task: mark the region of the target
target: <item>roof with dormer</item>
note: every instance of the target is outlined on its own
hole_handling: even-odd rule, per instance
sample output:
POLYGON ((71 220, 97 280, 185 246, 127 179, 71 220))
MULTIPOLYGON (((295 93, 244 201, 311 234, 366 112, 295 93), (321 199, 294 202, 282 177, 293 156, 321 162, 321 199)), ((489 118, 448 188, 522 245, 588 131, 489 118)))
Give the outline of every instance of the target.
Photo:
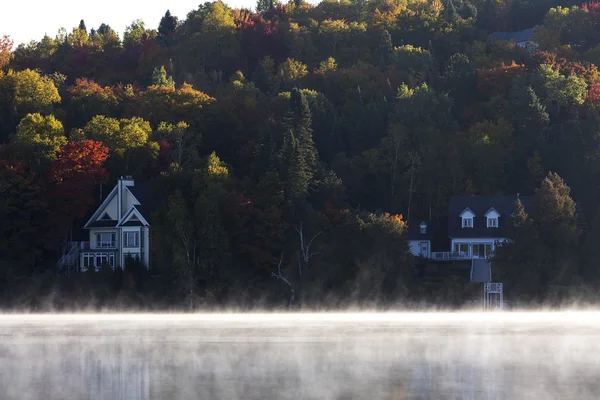
POLYGON ((515 204, 518 197, 520 199, 527 213, 531 213, 533 202, 533 196, 452 196, 449 201, 448 210, 448 233, 450 238, 506 238, 506 223, 515 209, 515 204), (472 228, 463 228, 460 214, 467 208, 472 211, 475 215, 472 228), (488 228, 485 214, 493 208, 500 215, 497 228, 488 228))
POLYGON ((436 231, 436 225, 434 221, 423 219, 415 219, 408 222, 407 240, 420 240, 424 241, 428 240, 431 241, 435 237, 436 231), (421 233, 421 226, 424 222, 427 225, 425 234, 421 233))

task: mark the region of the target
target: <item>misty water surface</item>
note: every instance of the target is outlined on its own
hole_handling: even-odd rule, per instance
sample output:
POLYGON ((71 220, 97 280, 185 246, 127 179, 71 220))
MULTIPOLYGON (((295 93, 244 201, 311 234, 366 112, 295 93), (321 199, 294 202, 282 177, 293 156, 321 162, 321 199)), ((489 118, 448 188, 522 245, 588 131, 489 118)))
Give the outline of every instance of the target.
POLYGON ((404 314, 326 314, 94 315, 0 315, 0 399, 231 399, 600 399, 600 313, 408 313, 404 314))

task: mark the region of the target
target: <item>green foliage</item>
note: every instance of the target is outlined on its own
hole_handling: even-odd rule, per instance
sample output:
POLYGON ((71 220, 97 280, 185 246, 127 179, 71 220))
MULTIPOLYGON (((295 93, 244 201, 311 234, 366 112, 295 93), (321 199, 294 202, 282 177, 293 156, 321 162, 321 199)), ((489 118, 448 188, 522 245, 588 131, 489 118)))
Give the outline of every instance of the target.
POLYGON ((17 72, 10 72, 4 76, 0 76, 1 81, 0 84, 5 90, 5 94, 12 93, 14 105, 20 110, 34 112, 39 112, 48 110, 52 104, 61 102, 61 98, 54 83, 49 77, 41 75, 37 72, 29 69, 17 72))
POLYGON ((123 155, 127 150, 143 146, 147 143, 152 133, 152 129, 149 123, 140 118, 136 117, 129 119, 123 119, 119 120, 102 116, 95 116, 83 129, 83 134, 85 138, 101 142, 105 144, 111 151, 118 155, 123 155))
POLYGON ((159 67, 161 68, 156 67, 153 72, 152 77, 152 85, 159 86, 165 86, 175 88, 175 84, 171 76, 167 76, 164 66, 159 67))
POLYGON ((47 165, 56 158, 61 146, 68 142, 64 134, 63 125, 53 115, 45 116, 37 113, 35 114, 27 114, 18 125, 16 134, 13 139, 12 143, 15 147, 17 154, 26 159, 31 157, 31 161, 39 165, 43 164, 47 165))
MULTIPOLYGON (((499 249, 493 269, 506 284, 507 296, 532 300, 547 299, 561 287, 599 278, 594 272, 598 228, 595 213, 600 194, 596 184, 600 171, 600 73, 600 23, 596 5, 573 6, 551 2, 451 1, 324 1, 316 6, 301 0, 284 3, 260 0, 257 12, 230 8, 221 1, 202 3, 181 21, 167 10, 155 31, 137 19, 124 29, 123 41, 106 23, 93 30, 81 24, 14 49, 8 36, 0 40, 0 175, 0 225, 8 234, 0 245, 0 264, 6 257, 27 276, 51 246, 46 233, 71 224, 74 213, 57 211, 68 193, 80 215, 86 212, 92 179, 69 177, 83 165, 99 173, 106 154, 96 142, 68 142, 93 138, 110 148, 105 167, 113 178, 124 175, 158 186, 151 192, 158 208, 152 219, 152 268, 158 279, 147 279, 135 270, 91 275, 88 282, 98 296, 115 299, 114 292, 146 296, 193 309, 216 302, 264 300, 266 305, 289 301, 291 290, 282 277, 294 285, 295 302, 310 305, 334 298, 391 303, 400 299, 439 298, 428 284, 414 281, 413 260, 405 246, 405 219, 447 219, 448 197, 463 194, 486 195, 536 192, 535 208, 529 217, 519 205, 509 230, 510 241, 499 249), (532 29, 541 51, 528 51, 509 41, 487 41, 488 33, 532 29)), ((448 278, 443 297, 457 305, 468 290, 460 278, 448 278)))
POLYGON ((554 69, 551 65, 544 64, 540 66, 539 72, 549 100, 555 101, 559 106, 568 107, 572 105, 578 105, 584 102, 587 91, 587 85, 583 79, 573 75, 566 77, 560 74, 558 70, 554 69))

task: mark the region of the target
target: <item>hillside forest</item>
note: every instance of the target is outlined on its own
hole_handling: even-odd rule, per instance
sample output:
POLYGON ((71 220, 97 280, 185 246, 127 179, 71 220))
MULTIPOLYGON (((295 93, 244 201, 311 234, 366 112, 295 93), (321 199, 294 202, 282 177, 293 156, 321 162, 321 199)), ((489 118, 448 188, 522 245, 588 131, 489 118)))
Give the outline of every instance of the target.
POLYGON ((600 185, 600 3, 546 0, 325 0, 315 5, 299 0, 283 3, 259 0, 255 10, 230 8, 220 1, 205 3, 180 18, 167 11, 157 27, 148 27, 141 19, 132 22, 120 37, 108 23, 88 28, 83 20, 74 28, 15 47, 9 35, 0 39, 0 302, 4 308, 53 308, 120 307, 197 309, 211 307, 397 307, 410 304, 462 305, 469 299, 479 299, 481 289, 459 276, 420 272, 436 268, 410 254, 406 242, 407 223, 417 218, 446 221, 448 198, 453 195, 534 195, 534 208, 527 213, 518 203, 509 229, 511 241, 499 249, 493 261, 495 280, 505 283, 506 298, 521 304, 557 303, 569 299, 594 301, 600 282, 600 185), (109 268, 66 276, 55 270, 61 244, 74 237, 101 199, 124 174, 151 185, 156 207, 152 216, 152 261, 149 270, 133 263, 115 271, 109 268), (508 41, 488 40, 490 33, 533 29, 538 49, 530 52, 508 41))

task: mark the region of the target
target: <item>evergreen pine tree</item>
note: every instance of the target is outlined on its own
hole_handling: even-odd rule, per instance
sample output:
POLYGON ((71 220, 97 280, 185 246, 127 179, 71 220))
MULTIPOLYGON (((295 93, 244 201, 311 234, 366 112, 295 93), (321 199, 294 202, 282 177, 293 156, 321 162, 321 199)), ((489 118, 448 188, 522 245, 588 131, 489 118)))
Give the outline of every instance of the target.
POLYGON ((87 34, 87 30, 84 20, 82 19, 79 24, 78 29, 85 31, 87 34))
POLYGON ((282 151, 282 175, 286 184, 286 190, 288 199, 304 198, 308 193, 308 189, 317 167, 317 154, 312 137, 311 114, 306 98, 302 92, 295 88, 291 93, 289 103, 289 109, 284 118, 283 125, 285 129, 284 140, 282 151))
POLYGON ((177 27, 179 22, 177 17, 171 15, 170 10, 167 10, 165 14, 161 19, 158 29, 158 39, 162 41, 164 44, 168 45, 168 41, 169 39, 175 31, 177 27))
POLYGON ((164 66, 159 67, 161 68, 157 67, 155 68, 152 75, 152 83, 153 85, 164 86, 174 86, 174 82, 172 78, 173 77, 168 76, 164 67, 164 66))
POLYGON ((392 41, 390 33, 384 28, 381 32, 379 45, 376 51, 376 56, 379 61, 380 67, 384 71, 390 63, 392 55, 393 49, 392 41))
POLYGON ((521 201, 517 199, 513 214, 507 218, 507 241, 497 246, 492 264, 494 281, 503 282, 509 295, 516 295, 522 298, 534 299, 539 298, 540 284, 540 276, 543 248, 536 228, 533 221, 526 212, 521 201))

